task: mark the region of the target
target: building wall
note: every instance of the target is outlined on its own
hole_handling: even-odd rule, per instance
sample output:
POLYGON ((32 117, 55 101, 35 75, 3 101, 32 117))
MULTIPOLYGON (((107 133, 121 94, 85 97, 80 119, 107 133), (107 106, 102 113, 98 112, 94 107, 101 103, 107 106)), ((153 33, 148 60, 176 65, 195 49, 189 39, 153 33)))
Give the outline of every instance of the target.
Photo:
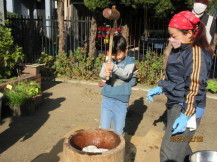
POLYGON ((1 20, 5 20, 5 13, 4 12, 5 10, 4 5, 5 7, 4 2, 4 0, 0 0, 0 18, 1 20))

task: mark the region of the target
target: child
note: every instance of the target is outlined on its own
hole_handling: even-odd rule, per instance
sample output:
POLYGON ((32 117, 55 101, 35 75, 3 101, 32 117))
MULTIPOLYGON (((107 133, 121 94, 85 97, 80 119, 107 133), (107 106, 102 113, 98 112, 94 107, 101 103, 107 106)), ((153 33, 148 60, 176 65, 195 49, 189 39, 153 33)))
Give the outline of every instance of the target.
POLYGON ((112 60, 103 64, 100 74, 101 79, 106 79, 106 76, 110 76, 109 81, 108 79, 103 87, 101 93, 103 95, 101 107, 101 112, 100 127, 104 129, 110 129, 111 122, 113 121, 114 127, 114 131, 115 131, 123 136, 123 129, 125 125, 125 121, 127 110, 128 103, 131 93, 131 80, 133 76, 133 73, 135 65, 135 59, 131 57, 126 56, 128 50, 126 41, 123 36, 114 36, 113 40, 112 55, 112 60))

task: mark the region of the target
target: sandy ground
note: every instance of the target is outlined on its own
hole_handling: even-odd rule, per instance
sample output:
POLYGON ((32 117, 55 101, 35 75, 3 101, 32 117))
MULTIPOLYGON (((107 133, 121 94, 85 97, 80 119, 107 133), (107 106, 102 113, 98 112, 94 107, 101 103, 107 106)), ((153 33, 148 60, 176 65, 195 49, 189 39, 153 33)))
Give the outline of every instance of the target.
MULTIPOLYGON (((58 146, 61 147, 63 140, 61 140, 66 133, 79 126, 82 126, 94 128, 98 128, 99 124, 101 97, 100 92, 101 88, 95 85, 72 83, 53 81, 44 81, 42 84, 44 90, 43 97, 43 103, 37 108, 36 113, 32 116, 19 117, 13 118, 9 115, 3 113, 4 117, 1 122, 0 129, 0 162, 25 162, 34 161, 38 156, 43 154, 45 151, 58 146)), ((162 132, 164 125, 163 123, 166 99, 164 95, 156 96, 154 103, 147 103, 144 98, 147 92, 140 90, 133 90, 129 105, 129 108, 126 120, 126 126, 125 130, 128 135, 142 137, 151 129, 162 132)), ((217 112, 216 110, 217 100, 211 99, 207 99, 207 110, 199 128, 195 136, 203 136, 203 142, 198 142, 193 144, 193 151, 200 150, 217 150, 217 142, 216 138, 217 132, 217 112)), ((60 160, 58 156, 55 156, 53 161, 57 161, 60 160)), ((131 161, 135 161, 132 158, 131 161)))

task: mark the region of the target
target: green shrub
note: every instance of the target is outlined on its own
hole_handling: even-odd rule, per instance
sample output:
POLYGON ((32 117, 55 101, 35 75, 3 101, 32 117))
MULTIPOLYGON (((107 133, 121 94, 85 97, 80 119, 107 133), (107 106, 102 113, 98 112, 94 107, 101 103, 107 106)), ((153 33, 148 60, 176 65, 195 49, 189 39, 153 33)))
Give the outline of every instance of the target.
POLYGON ((68 57, 66 53, 63 53, 61 56, 59 55, 56 56, 56 61, 55 61, 53 66, 52 68, 54 69, 55 73, 57 76, 58 77, 65 77, 72 78, 73 74, 73 67, 75 63, 75 61, 74 57, 69 56, 68 57))
MULTIPOLYGON (((105 54, 99 54, 98 57, 88 57, 86 47, 78 47, 76 51, 73 54, 72 52, 68 55, 64 53, 63 55, 59 56, 56 57, 56 60, 53 67, 55 71, 57 77, 63 77, 80 79, 91 80, 100 80, 99 75, 102 65, 105 61, 105 54)), ((137 79, 139 83, 147 85, 154 85, 162 78, 163 66, 163 55, 151 51, 147 51, 145 60, 143 61, 136 61, 137 73, 137 79)))
POLYGON ((147 51, 146 56, 144 61, 136 61, 137 74, 137 78, 138 82, 147 85, 154 85, 161 79, 163 74, 162 75, 163 63, 163 55, 161 54, 156 53, 151 51, 147 51))
POLYGON ((12 106, 17 105, 22 105, 26 102, 28 98, 27 94, 24 93, 19 91, 11 90, 6 92, 5 92, 4 96, 5 96, 8 102, 7 104, 12 106))
POLYGON ((207 90, 213 92, 211 93, 216 93, 217 91, 217 81, 215 80, 208 80, 207 82, 208 86, 206 88, 207 90))
POLYGON ((37 63, 42 64, 43 64, 43 65, 40 70, 41 75, 44 76, 52 76, 54 72, 53 68, 52 67, 54 63, 54 57, 45 53, 46 52, 42 52, 41 55, 41 57, 37 60, 36 61, 37 63))
POLYGON ((70 52, 69 56, 65 53, 60 56, 58 55, 56 58, 56 60, 53 67, 55 69, 55 73, 58 77, 77 78, 75 79, 95 80, 99 78, 99 73, 101 69, 102 65, 102 64, 105 60, 105 55, 103 54, 101 54, 97 57, 89 57, 87 54, 87 47, 78 47, 74 53, 70 52))
POLYGON ((14 44, 13 38, 11 33, 11 29, 6 27, 6 26, 0 24, 0 79, 5 78, 7 78, 11 76, 15 66, 17 64, 20 62, 22 62, 24 58, 24 54, 22 52, 22 48, 15 45, 14 44))

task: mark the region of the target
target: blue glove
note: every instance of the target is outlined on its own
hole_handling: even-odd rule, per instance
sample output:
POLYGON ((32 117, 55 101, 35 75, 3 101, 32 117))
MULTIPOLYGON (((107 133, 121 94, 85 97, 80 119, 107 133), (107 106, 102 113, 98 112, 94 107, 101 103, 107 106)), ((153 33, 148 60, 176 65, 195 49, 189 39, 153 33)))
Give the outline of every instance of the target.
POLYGON ((181 133, 185 131, 187 126, 187 123, 190 118, 191 117, 184 115, 186 114, 181 113, 180 115, 175 121, 173 125, 172 135, 179 133, 181 133))
POLYGON ((157 87, 153 87, 155 88, 149 90, 148 92, 146 101, 151 102, 153 102, 153 97, 152 99, 153 96, 162 94, 163 92, 161 87, 155 86, 157 87))
POLYGON ((147 96, 147 97, 146 101, 151 102, 153 102, 153 98, 151 96, 147 96))
POLYGON ((204 114, 204 110, 205 112, 204 108, 198 107, 196 109, 196 118, 201 118, 204 114))

